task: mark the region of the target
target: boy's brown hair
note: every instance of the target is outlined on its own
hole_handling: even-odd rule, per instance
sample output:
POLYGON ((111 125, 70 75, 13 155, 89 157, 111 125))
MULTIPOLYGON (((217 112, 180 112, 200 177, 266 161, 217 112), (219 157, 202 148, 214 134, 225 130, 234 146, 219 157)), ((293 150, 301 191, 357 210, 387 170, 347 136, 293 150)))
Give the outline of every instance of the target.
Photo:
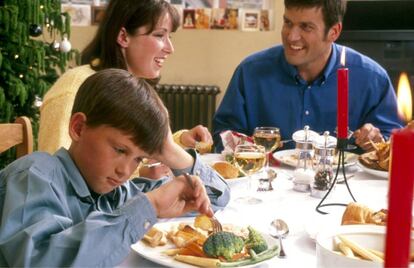
POLYGON ((132 141, 143 150, 150 154, 157 152, 161 152, 164 141, 168 134, 169 128, 169 122, 168 113, 165 107, 155 91, 145 80, 136 77, 124 70, 111 68, 100 71, 86 79, 77 92, 72 110, 72 114, 79 112, 85 113, 87 120, 86 124, 90 127, 97 127, 102 125, 106 125, 120 130, 126 134, 132 136, 132 141))

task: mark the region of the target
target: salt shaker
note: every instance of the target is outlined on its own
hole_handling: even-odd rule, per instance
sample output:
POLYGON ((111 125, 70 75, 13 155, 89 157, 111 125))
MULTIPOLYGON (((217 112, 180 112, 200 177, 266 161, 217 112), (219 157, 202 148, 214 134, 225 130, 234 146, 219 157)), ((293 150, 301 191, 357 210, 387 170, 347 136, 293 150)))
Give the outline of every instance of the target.
POLYGON ((310 191, 310 185, 313 180, 315 174, 313 168, 313 157, 314 151, 313 146, 313 142, 318 135, 316 132, 310 130, 309 126, 305 126, 303 130, 297 131, 292 135, 292 139, 294 140, 296 144, 297 164, 293 174, 293 189, 297 191, 306 192, 310 191))

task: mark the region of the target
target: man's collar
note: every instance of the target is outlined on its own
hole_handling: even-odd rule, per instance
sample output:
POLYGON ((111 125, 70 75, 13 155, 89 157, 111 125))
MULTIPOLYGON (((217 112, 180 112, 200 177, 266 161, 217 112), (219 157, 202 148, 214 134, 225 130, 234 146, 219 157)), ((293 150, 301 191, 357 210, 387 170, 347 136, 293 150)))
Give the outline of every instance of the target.
MULTIPOLYGON (((319 77, 312 83, 318 83, 316 84, 322 85, 331 74, 335 69, 336 71, 337 59, 337 45, 333 42, 332 47, 331 54, 327 63, 320 77, 319 77)), ((296 67, 288 63, 285 56, 284 52, 284 48, 282 51, 282 64, 284 69, 290 77, 294 80, 296 84, 307 84, 307 82, 303 80, 300 76, 298 71, 296 67)))

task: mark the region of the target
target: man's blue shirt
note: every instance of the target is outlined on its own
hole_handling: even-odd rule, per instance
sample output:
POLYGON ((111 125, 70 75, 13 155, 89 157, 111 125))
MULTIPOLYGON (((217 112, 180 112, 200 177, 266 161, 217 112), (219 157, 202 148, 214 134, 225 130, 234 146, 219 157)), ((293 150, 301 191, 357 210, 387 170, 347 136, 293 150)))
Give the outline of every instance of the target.
MULTIPOLYGON (((323 72, 315 81, 308 83, 299 76, 297 69, 286 61, 284 54, 283 46, 279 45, 253 54, 245 59, 237 68, 234 73, 224 97, 213 119, 213 135, 216 149, 219 153, 223 148, 219 134, 223 131, 230 130, 252 135, 255 127, 262 126, 274 126, 280 128, 282 139, 291 139, 292 134, 307 125, 313 130, 320 133, 327 130, 333 135, 337 125, 337 69, 341 67, 340 60, 341 45, 333 44, 330 58, 323 72)), ((378 64, 371 59, 350 48, 346 48, 346 66, 349 70, 349 130, 355 131, 366 123, 370 123, 381 130, 382 134, 388 138, 393 128, 401 128, 401 121, 398 116, 396 98, 393 86, 385 70, 378 64)), ((294 143, 290 143, 286 148, 291 148, 294 143)))

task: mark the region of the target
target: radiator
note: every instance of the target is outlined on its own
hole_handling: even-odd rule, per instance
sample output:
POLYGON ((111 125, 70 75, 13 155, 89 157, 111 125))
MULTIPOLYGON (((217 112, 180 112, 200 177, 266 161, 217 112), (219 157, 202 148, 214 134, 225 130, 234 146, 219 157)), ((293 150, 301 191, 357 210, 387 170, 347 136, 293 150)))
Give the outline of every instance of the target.
POLYGON ((155 88, 168 110, 170 115, 171 127, 173 132, 182 129, 189 129, 199 124, 206 126, 211 132, 212 126, 212 120, 216 107, 216 97, 220 90, 218 86, 198 85, 178 85, 158 84, 155 88))

